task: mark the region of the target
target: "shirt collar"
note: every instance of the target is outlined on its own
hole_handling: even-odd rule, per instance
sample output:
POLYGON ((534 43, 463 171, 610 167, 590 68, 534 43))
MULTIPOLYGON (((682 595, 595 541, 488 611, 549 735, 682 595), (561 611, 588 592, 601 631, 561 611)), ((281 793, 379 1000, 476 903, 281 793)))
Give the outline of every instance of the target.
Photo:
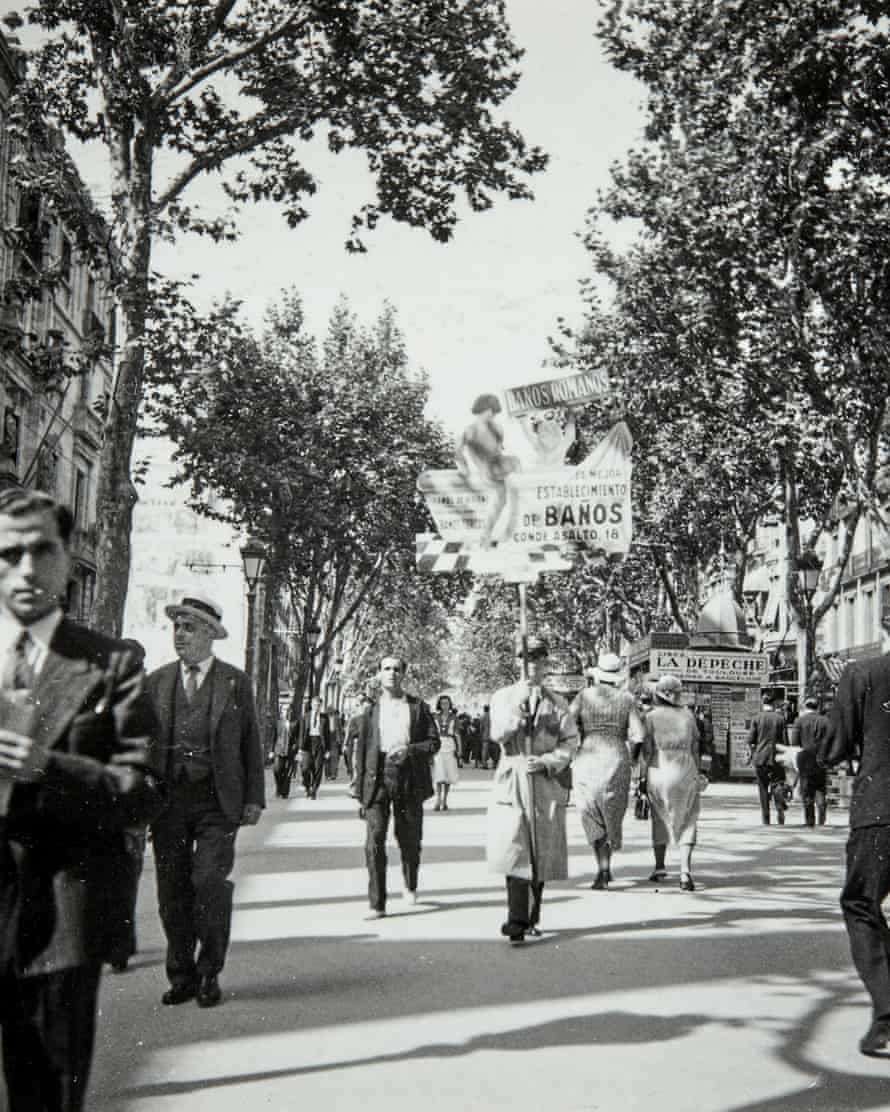
POLYGON ((0 642, 8 647, 15 644, 22 631, 26 629, 34 642, 44 652, 48 651, 53 637, 63 617, 61 608, 57 608, 36 621, 27 626, 22 625, 14 616, 6 612, 0 611, 0 642))
MULTIPOLYGON (((205 679, 214 659, 212 654, 202 661, 198 662, 195 666, 198 670, 198 677, 201 683, 205 679)), ((183 678, 187 676, 190 666, 181 660, 180 665, 183 678)))

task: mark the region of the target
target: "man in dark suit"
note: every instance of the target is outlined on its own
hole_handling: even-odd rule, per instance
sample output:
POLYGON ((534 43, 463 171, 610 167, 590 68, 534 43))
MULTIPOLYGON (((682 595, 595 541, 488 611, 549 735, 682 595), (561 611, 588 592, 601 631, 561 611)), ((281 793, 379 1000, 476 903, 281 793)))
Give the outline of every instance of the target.
POLYGON ((775 802, 777 822, 784 825, 785 817, 785 803, 783 794, 772 795, 771 787, 779 777, 783 776, 776 761, 776 746, 786 742, 785 720, 782 714, 774 710, 771 698, 767 695, 763 696, 761 712, 753 718, 747 738, 747 742, 757 782, 763 824, 770 824, 770 801, 775 802))
POLYGON ((824 825, 826 821, 826 770, 820 759, 824 760, 826 746, 829 738, 830 724, 827 716, 819 712, 819 699, 811 695, 804 700, 804 711, 793 724, 790 733, 790 744, 801 749, 797 763, 800 780, 799 788, 803 807, 805 824, 810 827, 816 826, 817 815, 819 825, 824 825))
MULTIPOLYGON (((850 829, 846 849, 846 877, 840 900, 854 965, 872 1000, 873 1020, 859 1044, 862 1053, 869 1056, 885 1056, 890 1049, 890 932, 881 907, 890 892, 890 692, 890 612, 885 608, 881 618, 884 656, 846 663, 829 717, 829 736, 819 759, 823 767, 832 767, 854 758, 858 763, 850 806, 850 829)), ((786 766, 799 768, 802 750, 786 749, 780 754, 786 766)))
POLYGON ((330 755, 331 738, 329 716, 323 709, 320 697, 314 696, 302 715, 299 725, 299 749, 302 778, 305 794, 309 799, 315 799, 323 776, 326 761, 330 755))
POLYGON ((127 893, 112 878, 120 875, 126 856, 126 828, 149 820, 160 803, 160 766, 151 740, 157 728, 138 656, 123 643, 70 623, 61 612, 70 573, 71 513, 46 494, 16 489, 0 493, 0 1019, 6 1082, 11 1112, 76 1112, 83 1107, 92 1057, 100 972, 128 909, 127 893))
POLYGON ((415 904, 422 842, 423 802, 434 794, 430 763, 440 744, 434 718, 427 704, 403 691, 405 661, 398 656, 385 656, 380 665, 380 694, 378 700, 364 711, 356 739, 354 755, 354 775, 350 791, 360 804, 359 814, 366 822, 366 861, 369 877, 370 919, 383 918, 386 910, 386 837, 391 812, 401 856, 405 895, 409 903, 415 904))
POLYGON ((230 932, 233 884, 228 879, 234 864, 236 834, 240 825, 255 825, 265 804, 263 752, 249 677, 239 669, 212 656, 213 641, 227 636, 220 609, 213 600, 192 592, 164 610, 173 621, 174 648, 179 659, 154 671, 147 681, 160 723, 160 739, 164 753, 169 802, 152 827, 160 915, 167 940, 166 972, 171 986, 162 996, 163 1004, 176 1005, 196 997, 200 1007, 213 1007, 222 999, 218 978, 225 961, 230 932))

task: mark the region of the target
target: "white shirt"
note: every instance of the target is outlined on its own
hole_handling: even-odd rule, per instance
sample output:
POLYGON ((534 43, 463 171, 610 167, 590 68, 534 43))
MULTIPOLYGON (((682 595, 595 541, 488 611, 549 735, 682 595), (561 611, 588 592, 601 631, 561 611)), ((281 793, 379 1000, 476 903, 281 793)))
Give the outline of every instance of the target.
POLYGON ((408 746, 410 739, 410 709, 407 701, 403 696, 397 697, 380 695, 379 705, 380 750, 385 753, 408 746))
POLYGON ((181 661, 181 674, 183 686, 185 688, 188 677, 190 668, 194 666, 197 670, 194 675, 195 683, 195 690, 199 690, 205 679, 214 659, 213 654, 193 666, 188 665, 183 661, 181 661))
POLYGON ((0 612, 0 661, 4 661, 8 654, 12 652, 23 630, 27 629, 31 639, 27 654, 28 663, 35 678, 39 675, 48 655, 50 643, 63 616, 61 609, 56 609, 28 626, 24 626, 11 615, 5 612, 0 612))

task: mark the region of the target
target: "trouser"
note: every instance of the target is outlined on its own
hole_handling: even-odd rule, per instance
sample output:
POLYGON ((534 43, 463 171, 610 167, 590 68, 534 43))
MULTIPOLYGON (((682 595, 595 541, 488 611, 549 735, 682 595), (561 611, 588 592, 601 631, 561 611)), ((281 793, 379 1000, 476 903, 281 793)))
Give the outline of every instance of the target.
POLYGON ((273 774, 277 797, 286 799, 289 795, 293 771, 291 758, 289 754, 276 754, 273 758, 273 774))
POLYGON ((230 937, 233 885, 228 879, 234 865, 235 843, 238 825, 229 821, 219 808, 211 777, 197 782, 178 780, 171 785, 169 804, 153 826, 153 841, 156 866, 159 912, 167 940, 166 971, 171 984, 179 986, 193 982, 196 977, 217 974, 223 967, 230 937))
POLYGON ((340 754, 340 746, 336 741, 332 741, 328 757, 325 762, 325 775, 328 780, 334 780, 338 777, 340 754))
POLYGON ((111 937, 107 959, 113 965, 124 965, 136 953, 137 947, 135 924, 139 886, 143 867, 146 838, 145 827, 134 827, 124 831, 125 853, 109 861, 106 867, 105 880, 106 889, 117 891, 119 903, 119 914, 111 937))
POLYGON ((755 772, 757 781, 762 820, 766 824, 770 824, 770 799, 774 803, 778 822, 784 823, 785 809, 785 801, 771 791, 771 785, 777 777, 771 764, 755 765, 755 772))
POLYGON ((526 879, 508 875, 506 879, 508 912, 508 925, 525 931, 539 923, 544 882, 533 882, 526 879))
POLYGON ((307 748, 303 750, 302 773, 302 782, 307 795, 315 798, 323 776, 325 758, 322 738, 310 737, 307 748))
POLYGON ((412 796, 393 795, 385 786, 381 786, 374 803, 365 808, 366 834, 365 854, 369 880, 368 891, 370 908, 385 911, 386 897, 386 871, 387 867, 386 838, 390 812, 393 816, 395 837, 400 850, 404 886, 409 891, 416 891, 417 887, 421 850, 423 818, 422 801, 412 796))
POLYGON ((869 826, 851 830, 846 847, 847 874, 840 900, 848 936, 853 963, 872 1000, 875 1019, 890 1020, 890 933, 881 905, 890 893, 890 826, 869 826))
POLYGON ((803 807, 805 824, 811 827, 815 825, 818 817, 818 824, 823 825, 826 821, 826 782, 824 773, 818 774, 814 776, 806 776, 802 774, 800 778, 800 791, 803 807))
POLYGON ((4 1071, 7 1087, 9 1112, 80 1112, 84 1105, 95 1041, 96 1007, 101 965, 97 962, 37 976, 17 977, 10 971, 0 977, 0 1008, 4 1071))

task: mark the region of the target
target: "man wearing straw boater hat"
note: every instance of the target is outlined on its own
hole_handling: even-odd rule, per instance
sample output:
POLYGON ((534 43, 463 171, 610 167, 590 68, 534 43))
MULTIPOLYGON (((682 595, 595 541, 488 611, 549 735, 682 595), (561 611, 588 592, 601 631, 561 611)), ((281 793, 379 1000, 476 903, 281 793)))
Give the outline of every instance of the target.
POLYGON ((161 726, 160 739, 164 748, 169 797, 167 806, 152 826, 160 915, 167 940, 166 970, 170 986, 161 999, 165 1005, 177 1005, 194 998, 202 1008, 220 1003, 219 974, 223 968, 230 934, 233 884, 228 879, 234 865, 235 841, 239 825, 255 825, 265 804, 263 755, 250 680, 244 671, 213 657, 213 641, 226 637, 221 608, 209 597, 191 591, 164 611, 173 622, 174 646, 178 659, 151 673, 147 683, 161 726))

